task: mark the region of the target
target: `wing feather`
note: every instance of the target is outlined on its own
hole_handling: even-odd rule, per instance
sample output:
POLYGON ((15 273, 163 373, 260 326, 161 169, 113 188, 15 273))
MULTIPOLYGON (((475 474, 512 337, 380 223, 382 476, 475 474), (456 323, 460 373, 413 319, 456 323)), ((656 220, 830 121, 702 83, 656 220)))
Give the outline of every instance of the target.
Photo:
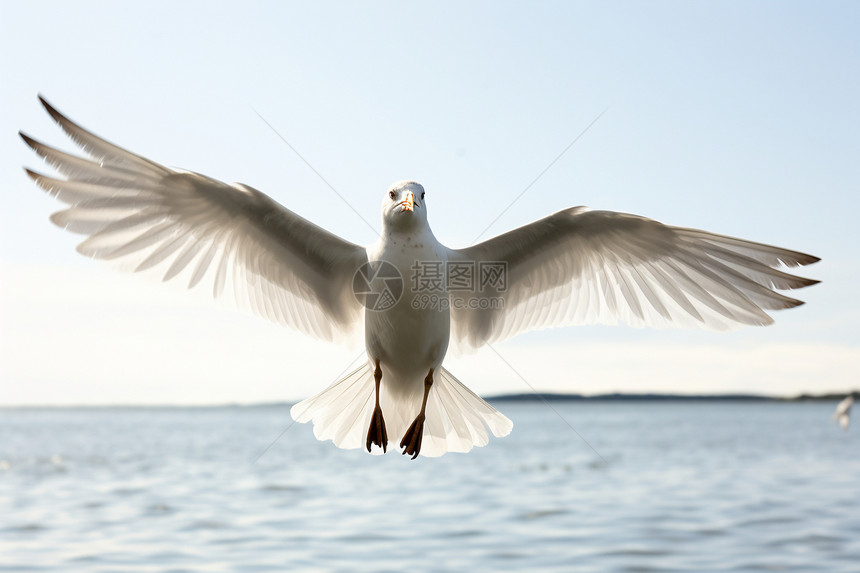
POLYGON ((220 242, 220 235, 211 239, 205 254, 199 258, 189 282, 188 287, 189 289, 195 287, 203 278, 210 267, 212 261, 219 250, 220 242))
POLYGON ((634 326, 676 326, 724 329, 744 324, 765 325, 773 321, 766 311, 795 307, 803 303, 775 291, 809 286, 819 281, 793 275, 776 267, 795 267, 816 262, 819 258, 795 251, 700 230, 669 226, 639 216, 577 207, 560 212, 471 247, 449 252, 449 261, 500 262, 506 264, 507 280, 505 288, 488 288, 475 293, 451 295, 457 297, 473 296, 496 299, 496 303, 480 305, 452 304, 452 339, 458 349, 469 351, 491 341, 503 340, 525 330, 576 324, 625 322, 634 326))
POLYGON ((350 292, 353 272, 367 259, 365 250, 336 236, 293 213, 259 191, 244 185, 223 183, 200 174, 171 169, 108 142, 71 121, 40 97, 47 112, 89 157, 79 157, 56 149, 21 133, 22 140, 60 174, 58 178, 26 170, 35 183, 69 207, 52 215, 51 220, 57 225, 86 236, 76 249, 86 256, 123 263, 138 272, 158 267, 165 282, 187 274, 189 289, 209 280, 215 298, 232 291, 236 304, 269 319, 327 340, 338 340, 358 334, 363 308, 350 292))

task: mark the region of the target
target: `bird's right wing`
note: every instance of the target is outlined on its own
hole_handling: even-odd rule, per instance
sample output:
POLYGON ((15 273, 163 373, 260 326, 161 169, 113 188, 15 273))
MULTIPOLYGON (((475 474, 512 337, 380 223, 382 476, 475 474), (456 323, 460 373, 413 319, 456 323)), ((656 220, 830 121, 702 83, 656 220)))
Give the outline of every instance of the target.
POLYGON ((70 207, 53 215, 50 219, 59 226, 88 236, 76 250, 93 258, 118 261, 137 271, 161 267, 165 282, 186 271, 189 289, 207 280, 215 297, 231 291, 237 305, 268 319, 325 340, 338 341, 358 334, 364 309, 351 292, 353 274, 367 259, 365 249, 342 239, 304 219, 253 188, 239 184, 227 184, 199 174, 170 169, 114 145, 81 128, 40 98, 46 109, 67 135, 91 157, 83 158, 54 149, 20 133, 25 142, 64 177, 51 177, 27 170, 36 184, 70 207))

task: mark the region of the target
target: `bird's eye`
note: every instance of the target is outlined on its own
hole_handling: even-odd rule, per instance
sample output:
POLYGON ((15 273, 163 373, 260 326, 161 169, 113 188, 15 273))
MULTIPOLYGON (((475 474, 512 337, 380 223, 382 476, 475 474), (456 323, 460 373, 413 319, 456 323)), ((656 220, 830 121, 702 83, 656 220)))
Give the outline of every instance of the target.
POLYGON ((389 194, 389 196, 392 200, 396 198, 396 193, 394 191, 390 191, 389 194))
POLYGON ((425 192, 422 192, 421 197, 422 201, 423 200, 425 196, 425 192))

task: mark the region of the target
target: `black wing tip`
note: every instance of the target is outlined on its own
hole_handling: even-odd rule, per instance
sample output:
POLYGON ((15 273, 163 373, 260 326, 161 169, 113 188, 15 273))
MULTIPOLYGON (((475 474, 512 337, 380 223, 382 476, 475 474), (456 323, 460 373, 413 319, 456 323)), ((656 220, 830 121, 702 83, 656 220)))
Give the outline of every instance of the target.
POLYGON ((820 283, 821 280, 791 275, 796 282, 790 286, 784 288, 784 290, 793 290, 810 287, 820 283))
POLYGON ((811 265, 821 261, 821 258, 816 256, 796 251, 791 253, 791 256, 780 260, 782 264, 788 267, 795 267, 811 265))
POLYGON ((30 178, 35 180, 43 176, 39 173, 30 169, 30 168, 25 167, 23 168, 25 172, 30 178))
POLYGON ((35 150, 39 143, 39 142, 22 131, 19 130, 18 135, 30 148, 35 150))
POLYGON ((37 97, 40 102, 49 112, 52 111, 56 112, 56 110, 47 100, 40 92, 37 96, 37 97))
POLYGON ((68 121, 66 117, 57 110, 53 105, 48 102, 42 94, 38 94, 37 96, 39 100, 42 105, 53 119, 58 123, 62 124, 64 122, 68 121))
POLYGON ((820 283, 821 280, 798 276, 796 275, 789 275, 793 280, 794 284, 780 289, 781 290, 793 290, 813 286, 820 283))

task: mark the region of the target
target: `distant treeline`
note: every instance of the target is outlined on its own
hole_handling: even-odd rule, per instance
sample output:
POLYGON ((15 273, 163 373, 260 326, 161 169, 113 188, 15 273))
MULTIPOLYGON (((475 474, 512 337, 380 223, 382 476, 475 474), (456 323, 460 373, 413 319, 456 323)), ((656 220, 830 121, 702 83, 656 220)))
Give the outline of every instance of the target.
POLYGON ((490 397, 486 400, 493 402, 532 402, 539 401, 558 402, 591 400, 610 401, 745 401, 750 402, 773 401, 783 402, 788 401, 838 401, 850 394, 856 399, 860 399, 860 390, 856 390, 849 393, 823 394, 818 395, 804 394, 793 397, 779 397, 751 394, 723 394, 701 395, 669 394, 646 393, 642 394, 613 393, 594 395, 551 393, 527 393, 502 395, 490 397))

